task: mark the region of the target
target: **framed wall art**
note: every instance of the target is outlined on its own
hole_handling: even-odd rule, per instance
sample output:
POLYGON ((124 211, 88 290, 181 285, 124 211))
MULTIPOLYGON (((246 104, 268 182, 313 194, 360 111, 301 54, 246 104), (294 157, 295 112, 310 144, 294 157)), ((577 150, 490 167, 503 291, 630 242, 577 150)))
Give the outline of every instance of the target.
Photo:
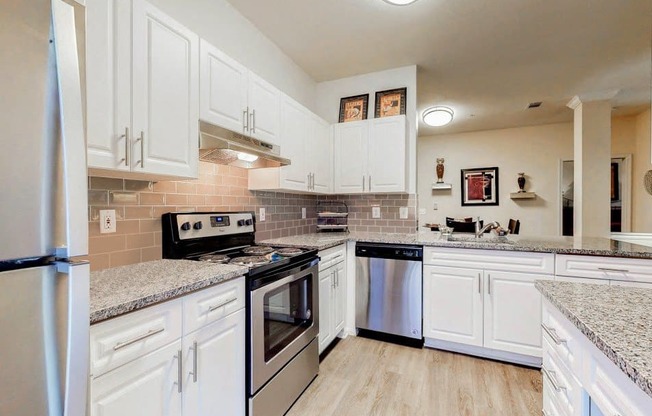
POLYGON ((400 88, 384 91, 376 92, 375 99, 375 118, 387 117, 406 114, 406 98, 407 88, 400 88))
POLYGON ((462 206, 495 205, 499 205, 499 190, 498 167, 491 167, 487 168, 461 169, 461 181, 462 193, 461 202, 462 206))
POLYGON ((340 102, 339 123, 353 121, 358 121, 367 119, 368 108, 369 94, 363 94, 365 95, 360 95, 342 98, 340 102))

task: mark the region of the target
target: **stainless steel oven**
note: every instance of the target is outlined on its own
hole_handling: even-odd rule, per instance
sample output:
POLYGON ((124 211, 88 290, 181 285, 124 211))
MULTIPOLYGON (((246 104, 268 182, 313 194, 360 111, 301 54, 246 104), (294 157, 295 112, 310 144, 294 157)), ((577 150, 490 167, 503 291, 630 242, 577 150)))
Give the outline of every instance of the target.
POLYGON ((288 270, 271 273, 251 281, 250 292, 250 378, 250 415, 283 415, 318 373, 318 355, 316 338, 318 334, 318 259, 315 258, 288 270))

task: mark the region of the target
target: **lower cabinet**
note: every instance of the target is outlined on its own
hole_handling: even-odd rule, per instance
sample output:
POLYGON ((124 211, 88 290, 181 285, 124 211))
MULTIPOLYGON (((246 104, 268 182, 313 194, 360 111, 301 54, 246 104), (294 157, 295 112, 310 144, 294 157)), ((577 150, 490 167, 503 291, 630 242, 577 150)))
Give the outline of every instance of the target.
POLYGON ((345 257, 346 249, 345 244, 331 249, 320 252, 319 255, 321 259, 319 275, 319 353, 321 354, 335 338, 343 330, 345 325, 346 303, 346 266, 345 257))
POLYGON ((179 299, 141 310, 91 326, 91 368, 99 369, 91 376, 90 416, 121 416, 128 415, 151 416, 222 416, 245 416, 245 347, 246 313, 244 307, 244 277, 194 293, 183 298, 183 319, 165 320, 161 317, 182 315, 179 299), (105 365, 106 355, 103 351, 121 352, 126 362, 117 366, 105 365), (166 337, 177 334, 174 340, 161 347, 156 342, 166 337), (199 327, 181 323, 204 321, 199 327), (166 314, 166 308, 170 308, 171 314, 166 314), (230 296, 225 302, 223 296, 230 296))

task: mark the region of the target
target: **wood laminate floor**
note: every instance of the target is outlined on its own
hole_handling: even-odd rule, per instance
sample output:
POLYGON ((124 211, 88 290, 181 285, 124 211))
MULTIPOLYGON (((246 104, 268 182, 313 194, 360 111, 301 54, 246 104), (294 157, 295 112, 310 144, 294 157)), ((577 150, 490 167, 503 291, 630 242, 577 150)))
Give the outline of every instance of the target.
POLYGON ((493 415, 510 416, 541 415, 542 403, 542 379, 539 371, 512 365, 427 348, 421 349, 410 348, 359 337, 349 337, 340 341, 321 363, 319 375, 289 411, 287 416, 364 416, 368 415, 407 416, 447 416, 468 415, 489 416, 493 415))

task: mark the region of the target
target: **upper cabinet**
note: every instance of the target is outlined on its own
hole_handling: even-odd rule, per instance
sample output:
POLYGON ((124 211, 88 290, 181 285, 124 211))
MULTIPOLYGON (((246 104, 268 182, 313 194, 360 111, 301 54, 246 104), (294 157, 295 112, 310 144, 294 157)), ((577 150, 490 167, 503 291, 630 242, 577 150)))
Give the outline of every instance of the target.
POLYGON ((407 192, 408 188, 407 179, 407 134, 406 117, 402 115, 392 117, 373 119, 354 122, 335 124, 333 136, 334 154, 334 192, 339 194, 356 193, 384 193, 407 192))
POLYGON ((281 92, 246 68, 207 42, 202 39, 200 50, 201 71, 200 116, 202 120, 258 139, 273 144, 280 145, 280 108, 281 92))
POLYGON ((199 40, 198 36, 144 0, 123 1, 87 0, 86 72, 87 82, 87 127, 89 168, 99 169, 98 173, 131 172, 156 177, 175 177, 196 178, 198 174, 199 65, 199 40))

